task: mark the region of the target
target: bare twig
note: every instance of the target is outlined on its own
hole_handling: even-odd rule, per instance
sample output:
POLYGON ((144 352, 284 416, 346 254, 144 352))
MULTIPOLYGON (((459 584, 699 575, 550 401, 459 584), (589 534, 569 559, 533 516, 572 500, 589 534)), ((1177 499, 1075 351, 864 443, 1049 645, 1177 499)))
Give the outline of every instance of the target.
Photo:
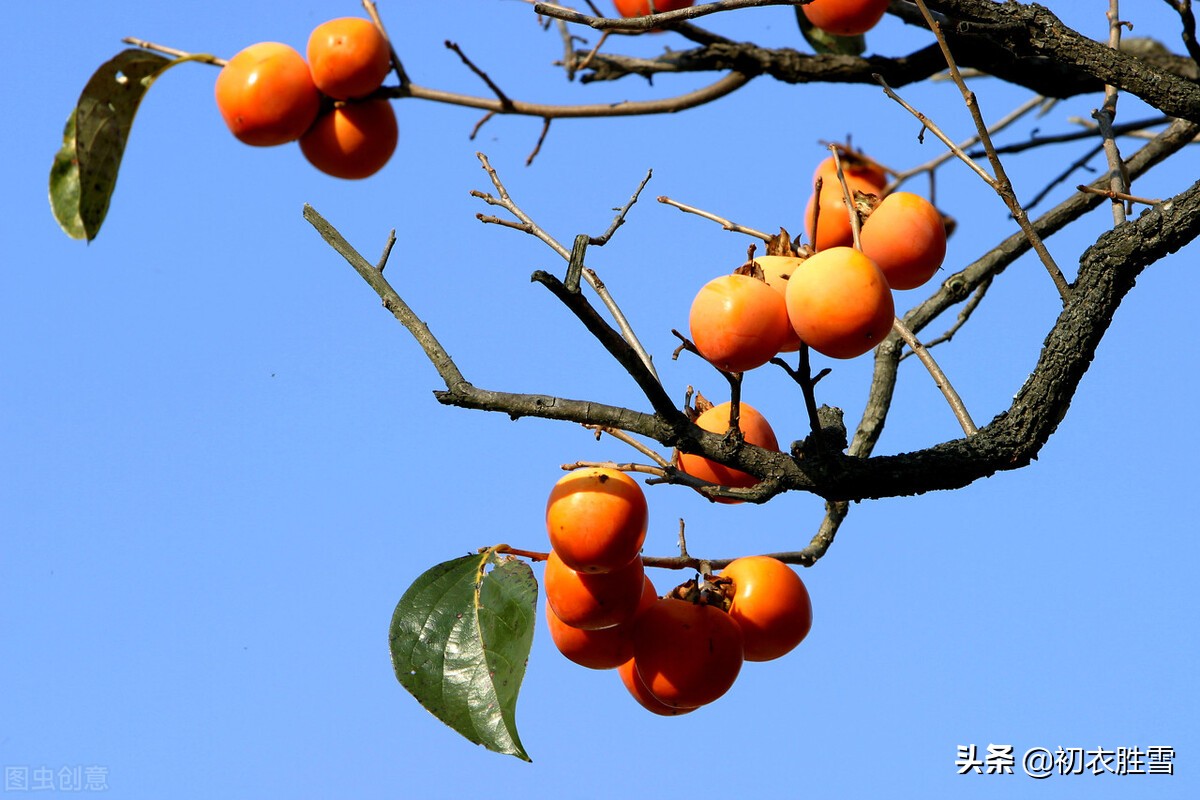
POLYGON ((476 137, 483 126, 495 116, 497 112, 489 111, 478 120, 472 129, 468 136, 468 140, 473 141, 476 137))
POLYGON ((206 63, 220 67, 224 67, 228 60, 207 54, 196 54, 133 37, 124 37, 121 42, 146 50, 172 56, 176 58, 184 58, 201 63, 206 63))
MULTIPOLYGON (((691 570, 704 573, 725 568, 733 561, 735 557, 708 559, 694 557, 687 552, 686 541, 683 534, 683 523, 681 519, 680 524, 680 534, 678 539, 681 555, 668 557, 642 556, 643 565, 650 568, 678 570, 691 570)), ((825 552, 832 541, 836 527, 832 527, 823 538, 814 537, 813 544, 801 551, 774 552, 763 554, 783 562, 808 567, 817 561, 825 552)), ((527 558, 537 563, 549 559, 549 553, 515 548, 505 543, 487 548, 481 548, 480 552, 491 550, 498 553, 527 558)), ((831 505, 846 506, 845 502, 831 505)))
MULTIPOLYGON (((924 164, 896 174, 895 179, 885 187, 884 194, 892 192, 900 185, 913 176, 926 172, 932 173, 938 166, 956 156, 953 149, 949 149, 924 164)), ((1036 95, 1023 103, 1000 120, 990 126, 989 130, 993 134, 1000 132, 1030 112, 1045 105, 1047 99, 1036 95)), ((969 147, 979 142, 980 136, 977 134, 958 144, 958 149, 965 151, 969 147)))
POLYGON ((541 15, 571 23, 583 25, 599 30, 608 30, 626 32, 642 32, 655 30, 671 24, 722 12, 745 8, 779 5, 794 5, 796 0, 725 0, 721 2, 708 3, 674 11, 664 12, 630 18, 611 18, 588 15, 553 3, 540 2, 534 3, 534 11, 541 15))
MULTIPOLYGON (((959 312, 954 323, 941 335, 925 343, 926 349, 930 349, 937 345, 950 341, 953 337, 968 321, 985 296, 992 283, 992 276, 988 276, 978 285, 968 301, 959 312)), ((911 349, 899 355, 901 361, 912 355, 917 354, 911 349)))
POLYGON ((1147 205, 1158 205, 1162 200, 1157 199, 1141 197, 1126 193, 1113 191, 1085 185, 1080 185, 1076 188, 1082 192, 1095 194, 1106 197, 1115 202, 1122 202, 1130 204, 1137 203, 1147 205))
POLYGON ((1097 144, 1073 161, 1056 176, 1047 183, 1027 204, 1028 208, 1033 208, 1039 205, 1044 198, 1057 186, 1065 182, 1077 170, 1084 169, 1090 172, 1096 172, 1087 165, 1103 148, 1102 144, 1097 144))
POLYGON ((1196 21, 1191 6, 1191 0, 1165 0, 1165 2, 1179 13, 1182 25, 1181 38, 1189 54, 1195 63, 1200 64, 1200 45, 1197 41, 1196 34, 1196 21))
POLYGON ((540 104, 509 99, 507 104, 496 98, 484 98, 439 90, 413 84, 383 90, 385 95, 398 98, 408 97, 446 104, 480 109, 497 113, 555 119, 634 116, 673 113, 709 103, 735 91, 749 82, 752 76, 737 72, 732 72, 708 86, 677 96, 652 100, 570 105, 540 104))
POLYGON ((563 471, 571 471, 583 468, 604 468, 617 470, 623 472, 631 472, 650 475, 666 480, 671 469, 669 464, 664 467, 657 467, 629 462, 621 463, 610 461, 595 461, 581 460, 574 462, 565 463, 559 466, 563 471))
MULTIPOLYGON (((934 19, 923 0, 915 0, 929 28, 935 35, 957 86, 971 115, 993 171, 994 177, 988 176, 963 153, 961 158, 979 172, 1008 207, 1011 214, 1029 240, 1033 249, 1038 255, 1054 283, 1065 306, 1070 294, 1070 287, 1058 266, 1031 224, 1027 214, 1018 200, 1002 163, 995 152, 987 126, 982 117, 976 96, 966 85, 959 72, 939 23, 934 19)), ((949 140, 942 134, 938 137, 949 146, 949 140)), ((895 97, 894 92, 889 91, 889 96, 895 97)), ((922 115, 923 122, 927 119, 922 115)))
MULTIPOLYGON (((861 221, 855 205, 854 198, 844 174, 839 153, 839 146, 830 144, 829 149, 831 150, 835 165, 836 173, 841 188, 843 200, 847 211, 854 249, 861 251, 860 235, 861 231, 861 221)), ((814 215, 813 231, 815 235, 818 217, 814 215)), ((819 202, 820 190, 819 186, 816 190, 815 198, 819 202)))
POLYGON ((604 31, 595 46, 586 54, 584 58, 576 63, 573 55, 573 51, 568 52, 568 59, 573 65, 572 69, 575 71, 586 69, 591 63, 596 55, 611 35, 610 31, 604 31))
POLYGON ((672 206, 686 213, 694 214, 719 224, 728 231, 745 234, 769 242, 773 237, 769 234, 739 224, 689 205, 684 204, 665 196, 660 196, 656 199, 661 203, 672 206))
MULTIPOLYGON (((1033 136, 1023 141, 994 148, 998 155, 1014 154, 1049 145, 1072 142, 1082 140, 1093 139, 1099 134, 1099 127, 1093 122, 1089 122, 1077 117, 1067 117, 1067 122, 1088 126, 1084 129, 1067 133, 1041 136, 1033 136)), ((1142 138, 1152 138, 1156 133, 1145 131, 1148 127, 1167 124, 1171 121, 1171 117, 1159 116, 1125 123, 1112 125, 1113 134, 1120 136, 1138 136, 1142 138)), ((968 152, 968 157, 977 157, 985 154, 982 150, 968 152)))
POLYGON ((530 166, 538 155, 550 129, 552 118, 544 118, 542 129, 534 148, 527 157, 524 165, 530 166))
POLYGON ((390 231, 380 258, 376 265, 376 268, 381 274, 385 268, 393 248, 397 240, 395 228, 390 231))
POLYGON ((635 190, 626 204, 619 209, 608 229, 599 236, 589 238, 589 244, 602 246, 608 242, 620 226, 624 224, 627 214, 638 200, 645 187, 652 176, 652 170, 647 170, 646 175, 635 190))
POLYGON ((499 86, 492 80, 488 74, 476 65, 462 50, 458 44, 449 40, 444 40, 444 46, 458 55, 463 64, 485 83, 501 103, 502 107, 506 109, 512 109, 512 102, 499 86))
POLYGON ((405 69, 392 43, 376 7, 376 3, 371 0, 362 0, 362 5, 376 27, 388 42, 390 58, 393 70, 396 74, 401 85, 407 85, 410 81, 405 69))
MULTIPOLYGON (((476 154, 499 194, 499 198, 476 190, 471 191, 472 196, 482 199, 490 205, 497 205, 504 208, 520 220, 521 226, 508 225, 529 233, 544 242, 569 263, 571 258, 571 253, 538 225, 513 201, 500 179, 498 174, 483 153, 476 154)), ((625 339, 637 353, 648 370, 657 380, 657 374, 650 356, 641 344, 624 314, 607 292, 602 292, 601 297, 625 339)), ((603 286, 591 270, 584 269, 582 275, 593 289, 600 293, 603 286)), ((499 222, 498 219, 480 217, 482 222, 499 222)))
POLYGON ((589 237, 585 234, 580 234, 576 236, 570 256, 567 271, 563 283, 568 292, 575 293, 579 291, 579 283, 584 265, 584 260, 589 241, 589 237))
POLYGON ((652 449, 623 431, 609 426, 591 425, 583 426, 596 432, 597 437, 604 433, 628 445, 652 460, 660 467, 667 468, 671 466, 669 461, 652 449))
MULTIPOLYGON (((1126 220, 1126 204, 1117 196, 1128 193, 1129 187, 1128 180, 1112 128, 1115 119, 1118 95, 1117 88, 1108 83, 1105 87, 1105 99, 1101 108, 1093 110, 1092 115, 1096 121, 1102 136, 1103 146, 1109 166, 1109 187, 1114 225, 1119 225, 1126 220)), ((1107 16, 1110 31, 1109 46, 1115 50, 1120 50, 1120 33, 1122 24, 1119 18, 1119 0, 1110 0, 1107 16)))
POLYGON ((810 429, 813 434, 820 434, 821 428, 815 396, 815 384, 832 371, 826 367, 815 377, 811 375, 811 363, 809 347, 802 342, 799 348, 799 366, 795 370, 780 357, 771 358, 770 362, 782 368, 800 387, 810 425, 810 429))
POLYGON ((894 318, 893 329, 919 358, 946 399, 965 434, 970 436, 978 432, 965 406, 953 386, 925 347, 899 318, 894 318))

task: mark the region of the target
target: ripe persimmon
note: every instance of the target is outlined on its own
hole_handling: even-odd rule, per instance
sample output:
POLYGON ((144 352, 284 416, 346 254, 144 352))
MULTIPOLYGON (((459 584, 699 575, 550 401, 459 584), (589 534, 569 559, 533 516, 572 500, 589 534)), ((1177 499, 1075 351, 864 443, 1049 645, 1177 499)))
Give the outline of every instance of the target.
POLYGON ((354 17, 345 17, 328 21, 317 26, 310 35, 306 50, 313 81, 319 90, 330 97, 341 100, 365 97, 381 86, 391 67, 390 48, 386 38, 370 20, 354 17))
POLYGON ((791 334, 783 296, 762 280, 748 275, 730 274, 713 279, 703 286, 692 303, 689 316, 689 326, 692 340, 700 354, 720 369, 731 372, 741 372, 761 366, 774 357, 787 342, 791 334))
POLYGON ((311 127, 319 112, 320 96, 304 59, 296 50, 285 44, 274 42, 262 42, 247 47, 228 60, 218 75, 215 84, 215 97, 218 108, 228 128, 239 141, 254 146, 275 146, 298 139, 311 127))
MULTIPOLYGON (((793 272, 804 259, 795 256, 775 255, 757 256, 754 261, 763 272, 763 277, 767 284, 785 298, 787 282, 793 272)), ((783 345, 779 348, 779 352, 793 352, 799 349, 800 343, 799 337, 794 333, 789 322, 789 334, 783 345)))
POLYGON ((851 185, 859 185, 863 191, 868 191, 867 187, 873 187, 873 194, 881 194, 887 183, 887 173, 881 167, 852 151, 842 151, 839 147, 839 156, 837 160, 831 155, 820 162, 814 171, 812 181, 813 186, 819 178, 824 188, 830 185, 840 185, 837 176, 837 167, 840 162, 844 176, 851 185))
POLYGON ((816 27, 831 34, 843 36, 859 35, 867 32, 879 22, 887 8, 889 0, 812 0, 800 8, 811 23, 816 27))
POLYGON ((764 661, 778 658, 795 648, 808 635, 812 621, 812 612, 809 594, 800 576, 786 564, 770 556, 749 556, 736 559, 722 570, 720 576, 732 580, 733 594, 728 613, 740 626, 744 643, 744 658, 748 661, 764 661))
POLYGON ((306 159, 318 169, 332 176, 347 179, 362 179, 374 174, 384 166, 394 152, 398 141, 398 127, 394 111, 387 99, 372 99, 363 101, 341 103, 320 117, 300 139, 300 148, 306 159))
POLYGON ((906 192, 896 192, 883 199, 866 220, 861 231, 862 252, 874 260, 887 279, 892 289, 906 290, 916 288, 927 282, 940 268, 946 252, 946 233, 941 215, 933 205, 919 195, 906 192))
POLYGON ((614 6, 621 17, 628 18, 648 15, 652 13, 662 13, 690 7, 694 4, 695 0, 653 0, 654 9, 650 9, 651 0, 614 0, 614 6))
POLYGON ((577 571, 588 573, 605 573, 626 565, 638 555, 645 539, 648 525, 648 509, 645 496, 639 484, 620 470, 600 467, 583 467, 569 473, 556 482, 547 501, 546 524, 552 548, 566 565, 577 571))
MULTIPOLYGON (((679 453, 679 468, 687 474, 718 485, 737 488, 748 488, 758 482, 757 478, 743 471, 728 467, 701 456, 687 453, 679 453)), ((743 401, 739 408, 739 427, 746 442, 770 450, 779 450, 778 442, 773 430, 763 415, 743 401)), ((712 407, 700 414, 695 421, 696 425, 709 432, 724 434, 729 430, 731 405, 727 402, 712 407)), ((735 504, 743 501, 727 498, 716 498, 717 502, 735 504)))
MULTIPOLYGON (((853 234, 843 191, 835 173, 832 178, 824 178, 819 194, 814 191, 806 202, 805 215, 806 231, 815 249, 822 250, 840 246, 849 246, 853 244, 853 234)), ((867 179, 846 175, 847 186, 857 209, 857 194, 880 196, 883 187, 867 179)))
POLYGON ((627 565, 607 573, 593 574, 578 572, 565 565, 555 552, 551 551, 546 562, 543 585, 546 598, 555 615, 564 623, 572 627, 590 630, 609 628, 630 621, 636 613, 643 593, 645 576, 641 558, 636 558, 627 565))
POLYGON ((657 598, 655 589, 648 576, 644 580, 643 590, 637 610, 633 618, 622 624, 598 630, 585 630, 569 626, 557 616, 547 601, 546 606, 546 621, 552 639, 558 650, 567 658, 577 664, 592 669, 615 669, 633 657, 631 630, 638 613, 653 604, 657 598))
POLYGON ((835 247, 817 252, 792 274, 787 291, 787 305, 790 320, 796 332, 807 345, 826 356, 845 359, 856 357, 874 348, 891 330, 894 317, 894 301, 886 278, 874 262, 860 252, 848 247, 835 247))
POLYGON ((668 705, 657 699, 647 688, 637 672, 634 660, 630 657, 627 661, 618 666, 618 673, 624 685, 634 699, 646 709, 659 716, 677 716, 692 712, 696 708, 676 708, 668 705))
POLYGON ((674 708, 695 708, 715 701, 732 687, 743 664, 743 636, 737 622, 724 611, 716 607, 673 598, 661 598, 637 616, 633 632, 633 659, 636 671, 648 691, 661 702, 674 708))

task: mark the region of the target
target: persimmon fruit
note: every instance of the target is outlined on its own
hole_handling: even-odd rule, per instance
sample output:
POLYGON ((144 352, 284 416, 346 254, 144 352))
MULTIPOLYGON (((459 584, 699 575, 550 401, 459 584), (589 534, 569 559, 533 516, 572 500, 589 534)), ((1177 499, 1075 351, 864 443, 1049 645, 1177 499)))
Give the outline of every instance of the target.
POLYGON ((637 616, 633 632, 633 659, 636 671, 648 691, 661 702, 673 708, 695 708, 715 701, 733 686, 743 663, 743 636, 737 622, 724 611, 716 607, 673 598, 661 598, 637 616))
POLYGON ((774 357, 787 342, 791 334, 783 296, 764 281, 748 275, 730 274, 713 279, 703 286, 692 303, 689 315, 689 327, 692 340, 701 355, 720 369, 730 372, 741 372, 759 367, 774 357))
POLYGON ((814 26, 834 35, 845 36, 861 35, 873 28, 882 18, 890 0, 813 0, 799 8, 814 26))
MULTIPOLYGON (((835 174, 832 178, 824 178, 820 193, 814 192, 809 196, 805 210, 805 226, 810 241, 816 249, 822 250, 840 246, 849 246, 853 244, 853 234, 844 194, 835 174)), ((846 182, 853 202, 857 201, 857 193, 879 196, 883 187, 868 179, 846 175, 846 182)))
POLYGON ((552 640, 559 651, 571 661, 587 668, 599 670, 615 669, 633 657, 632 629, 638 613, 653 604, 657 598, 656 591, 648 576, 644 580, 642 595, 633 618, 622 624, 607 628, 594 630, 585 630, 569 626, 557 616, 547 601, 546 606, 546 621, 552 640))
POLYGON ((588 573, 605 573, 626 565, 638 555, 646 536, 648 524, 648 508, 645 496, 638 483, 620 470, 600 467, 584 467, 573 471, 559 479, 552 489, 546 505, 546 524, 552 548, 566 565, 577 571, 588 573))
POLYGON ((594 574, 577 572, 564 564, 552 549, 546 562, 543 585, 546 600, 557 617, 564 623, 572 627, 590 630, 609 628, 628 622, 636 614, 643 593, 645 573, 640 556, 621 568, 606 573, 594 574))
POLYGON ((650 9, 650 0, 614 0, 614 5, 619 15, 624 18, 629 18, 648 15, 652 13, 662 13, 690 7, 694 4, 695 0, 654 0, 654 10, 650 9))
POLYGON ((831 155, 820 162, 814 171, 812 181, 813 186, 821 178, 823 189, 833 185, 840 186, 837 176, 837 166, 840 161, 843 174, 849 184, 861 186, 865 192, 868 186, 874 189, 873 194, 881 194, 887 183, 887 173, 879 166, 854 152, 848 151, 843 152, 839 150, 839 155, 837 160, 831 155))
POLYGON ((696 708, 678 708, 670 706, 657 699, 648 689, 637 672, 635 661, 631 658, 618 666, 618 674, 629 693, 644 708, 659 716, 677 716, 693 712, 696 708))
POLYGON ((218 74, 215 85, 215 98, 220 113, 228 128, 239 141, 252 146, 275 146, 299 139, 310 127, 319 113, 320 97, 303 56, 288 45, 276 42, 260 42, 243 49, 230 59, 218 74))
POLYGON ((307 44, 306 53, 313 81, 319 90, 330 97, 341 100, 365 97, 381 86, 391 67, 390 49, 387 39, 370 20, 354 17, 343 17, 323 23, 312 30, 307 44))
POLYGON ((721 571, 720 576, 732 580, 733 593, 728 615, 739 624, 743 635, 744 657, 747 661, 765 661, 779 658, 794 649, 809 633, 813 621, 810 596, 800 576, 787 564, 768 556, 748 556, 734 560, 721 571))
MULTIPOLYGON (((792 272, 802 263, 803 259, 795 256, 775 255, 757 256, 754 261, 763 272, 763 277, 767 284, 783 297, 786 297, 786 286, 792 272)), ((779 352, 793 352, 799 349, 800 341, 789 323, 787 336, 784 342, 780 347, 779 352)))
POLYGON ((396 149, 399 133, 395 113, 389 101, 385 99, 370 99, 339 104, 318 119, 300 139, 300 148, 306 159, 319 170, 332 176, 347 179, 363 179, 378 172, 388 161, 396 149))
MULTIPOLYGON (((679 453, 679 467, 687 474, 718 485, 736 488, 748 488, 759 482, 757 478, 743 471, 723 465, 702 456, 686 453, 679 453)), ((742 401, 739 407, 739 427, 746 442, 770 450, 779 450, 778 442, 775 433, 764 416, 750 405, 742 401)), ((727 402, 712 407, 700 414, 695 421, 696 425, 709 432, 723 434, 729 431, 731 404, 727 402)), ((717 502, 735 504, 743 501, 730 498, 716 498, 717 502)))
POLYGON ((863 225, 860 238, 863 253, 873 260, 884 274, 891 288, 901 290, 914 289, 924 284, 936 274, 944 259, 946 251, 946 232, 940 212, 928 201, 919 195, 906 192, 896 192, 884 198, 874 209, 863 225))
POLYGON ((871 350, 891 331, 894 318, 894 302, 888 282, 879 267, 867 255, 848 247, 837 247, 819 251, 808 258, 789 280, 787 295, 788 314, 795 331, 808 346, 826 356, 843 359, 853 358, 871 350))

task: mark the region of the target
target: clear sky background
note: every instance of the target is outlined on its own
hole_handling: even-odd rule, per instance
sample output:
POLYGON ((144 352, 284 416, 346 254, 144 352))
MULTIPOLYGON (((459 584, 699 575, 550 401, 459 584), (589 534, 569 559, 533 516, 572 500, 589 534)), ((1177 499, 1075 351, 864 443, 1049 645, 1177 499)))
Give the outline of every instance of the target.
MULTIPOLYGON (((361 10, 343 2, 81 2, 9 4, 9 44, 0 51, 7 123, 0 128, 3 253, 0 348, 0 765, 30 776, 74 770, 98 767, 112 797, 631 797, 698 792, 747 797, 1197 797, 1197 608, 1196 246, 1150 268, 1119 312, 1066 419, 1034 465, 953 492, 855 505, 826 559, 804 573, 816 615, 810 639, 782 661, 748 665, 727 697, 687 717, 661 720, 636 706, 613 674, 580 669, 556 653, 540 618, 516 720, 533 765, 471 746, 428 714, 394 680, 387 650, 387 623, 402 591, 428 566, 498 542, 544 549, 544 500, 564 461, 634 458, 631 450, 570 425, 446 408, 432 398, 440 380, 409 336, 300 216, 310 202, 371 258, 397 228, 389 277, 477 385, 647 407, 636 388, 528 273, 565 265, 535 239, 475 220, 487 208, 468 191, 492 189, 474 154, 486 152, 518 202, 561 241, 604 230, 649 168, 655 177, 613 242, 587 254, 653 352, 668 391, 681 398, 689 383, 720 400, 724 381, 692 358, 669 359, 697 287, 740 263, 750 240, 652 201, 664 194, 762 229, 798 228, 810 175, 826 141, 847 137, 895 168, 928 161, 941 146, 874 87, 786 87, 764 78, 710 107, 661 118, 556 122, 533 167, 524 166, 541 121, 495 118, 470 142, 478 112, 417 101, 398 103, 402 144, 386 170, 364 182, 338 182, 309 167, 296 148, 250 149, 228 135, 213 105, 214 67, 186 64, 166 74, 143 102, 106 226, 90 246, 61 235, 46 202, 46 177, 69 110, 92 70, 134 36, 223 57, 262 39, 302 46, 315 24, 361 10), (1174 775, 1025 777, 1019 757, 1030 748, 1146 748, 1175 747, 1174 775), (958 745, 1013 745, 1017 775, 955 775, 958 745)), ((442 42, 454 39, 514 99, 587 102, 681 94, 715 75, 579 86, 553 67, 563 45, 521 2, 391 3, 380 7, 413 80, 432 88, 488 94, 442 42)), ((1003 410, 1027 376, 1057 309, 1056 293, 1039 264, 1024 259, 1006 272, 966 330, 934 352, 980 424, 1003 410)), ((715 557, 804 547, 820 522, 821 501, 791 494, 763 507, 715 507, 681 487, 651 487, 648 554, 671 555, 679 518, 686 519, 692 553, 715 557)), ((941 172, 938 203, 959 219, 946 269, 961 268, 1014 229, 998 200, 960 164, 941 172)), ((903 452, 956 436, 956 423, 925 373, 908 360, 879 453, 903 452)), ((781 374, 763 370, 747 378, 746 399, 768 415, 783 442, 805 434, 801 398, 781 374)), ((727 36, 805 50, 789 8, 765 8, 708 20, 727 36)), ((1083 149, 1061 144, 1007 160, 1020 197, 1030 198, 1083 149)), ((835 363, 818 396, 857 421, 869 378, 869 359, 835 363)), ((902 91, 958 139, 972 130, 956 90, 945 82, 902 91)), ((1078 97, 1015 126, 1002 141, 1073 129, 1101 100, 1078 97)), ((1200 175, 1199 151, 1181 155, 1134 186, 1139 195, 1171 196, 1200 175)), ((1136 35, 1158 36, 1179 52, 1178 23, 1165 2, 1124 3, 1136 35)), ((1104 208, 1049 244, 1070 275, 1080 251, 1112 222, 1104 208)), ((869 37, 873 52, 904 55, 930 39, 890 17, 869 37)), ((988 119, 997 119, 1028 97, 992 80, 974 84, 988 119)), ((1089 36, 1105 36, 1104 4, 1052 3, 1089 36)), ((668 33, 618 45, 646 56, 689 44, 668 33)), ((1140 119, 1148 110, 1124 97, 1120 118, 1140 119)), ((689 577, 655 572, 660 589, 689 577)), ((919 289, 898 300, 904 310, 925 297, 919 289)))

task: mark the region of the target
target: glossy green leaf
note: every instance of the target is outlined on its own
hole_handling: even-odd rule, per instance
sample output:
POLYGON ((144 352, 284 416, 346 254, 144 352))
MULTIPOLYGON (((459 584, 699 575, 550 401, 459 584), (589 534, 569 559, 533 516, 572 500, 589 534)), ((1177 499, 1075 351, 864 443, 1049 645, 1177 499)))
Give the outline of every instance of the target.
POLYGON ((106 216, 126 144, 140 102, 153 81, 167 69, 179 63, 205 56, 171 59, 139 49, 127 49, 104 64, 91 76, 68 119, 61 148, 56 155, 50 173, 49 192, 52 211, 63 230, 73 238, 94 239, 106 216))
POLYGON ((537 590, 536 581, 528 564, 510 557, 500 557, 491 550, 440 564, 420 575, 399 601, 391 622, 389 639, 394 670, 400 683, 431 713, 462 736, 493 751, 531 761, 520 742, 515 723, 515 707, 533 637, 537 590))

